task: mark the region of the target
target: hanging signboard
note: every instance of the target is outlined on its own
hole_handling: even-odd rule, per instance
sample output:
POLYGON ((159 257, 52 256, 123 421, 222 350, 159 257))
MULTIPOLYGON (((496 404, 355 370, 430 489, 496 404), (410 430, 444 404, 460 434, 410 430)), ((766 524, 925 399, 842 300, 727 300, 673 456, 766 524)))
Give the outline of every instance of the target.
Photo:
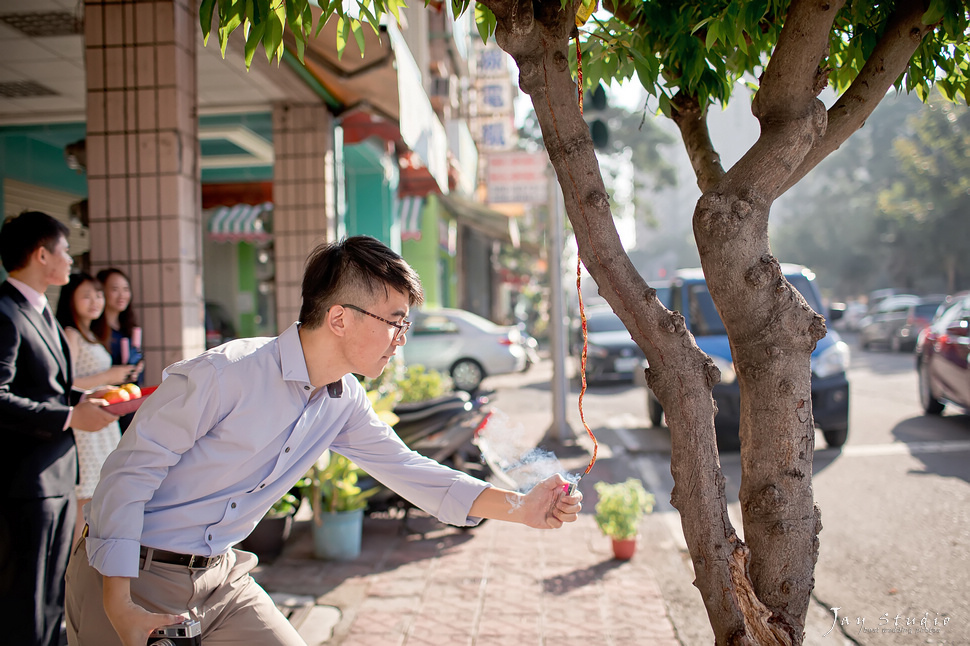
POLYGON ((528 204, 545 204, 548 199, 547 187, 549 162, 547 154, 543 152, 532 153, 526 152, 508 152, 489 155, 486 177, 487 189, 487 201, 491 204, 509 203, 528 204))

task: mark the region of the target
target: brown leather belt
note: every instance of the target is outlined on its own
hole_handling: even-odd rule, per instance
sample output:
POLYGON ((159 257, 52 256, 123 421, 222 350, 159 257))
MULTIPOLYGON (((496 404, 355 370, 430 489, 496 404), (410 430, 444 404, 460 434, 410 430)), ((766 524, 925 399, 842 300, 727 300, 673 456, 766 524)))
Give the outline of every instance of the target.
POLYGON ((157 562, 184 566, 190 569, 207 569, 219 565, 224 557, 224 555, 220 555, 208 557, 178 553, 157 549, 150 548, 142 546, 140 550, 140 556, 144 559, 149 559, 153 562, 157 562))
MULTIPOLYGON (((225 555, 220 555, 208 557, 178 553, 142 546, 140 549, 140 557, 150 561, 183 566, 189 569, 207 569, 219 565, 223 559, 225 555)), ((81 534, 82 537, 87 538, 89 531, 89 527, 86 523, 81 534)))

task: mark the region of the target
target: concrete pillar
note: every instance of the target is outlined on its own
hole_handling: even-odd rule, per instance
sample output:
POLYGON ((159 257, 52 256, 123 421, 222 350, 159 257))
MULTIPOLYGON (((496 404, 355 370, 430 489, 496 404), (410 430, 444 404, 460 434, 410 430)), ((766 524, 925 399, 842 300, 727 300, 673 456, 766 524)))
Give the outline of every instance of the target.
POLYGON ((331 114, 322 103, 308 104, 281 103, 273 107, 273 136, 275 157, 273 197, 275 205, 273 226, 276 269, 277 325, 281 332, 299 318, 303 270, 307 254, 320 243, 335 237, 335 209, 333 185, 333 146, 331 114))
POLYGON ((86 0, 85 5, 85 30, 87 93, 87 149, 92 269, 116 266, 131 276, 134 303, 143 332, 146 361, 145 384, 158 384, 163 367, 201 352, 205 348, 201 278, 201 215, 196 72, 197 4, 196 0, 86 0))

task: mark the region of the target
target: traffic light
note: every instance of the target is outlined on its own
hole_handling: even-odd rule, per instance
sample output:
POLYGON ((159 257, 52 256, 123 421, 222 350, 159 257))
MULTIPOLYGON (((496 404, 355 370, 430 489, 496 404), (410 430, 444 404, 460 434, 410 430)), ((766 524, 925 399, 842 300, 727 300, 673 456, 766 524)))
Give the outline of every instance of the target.
POLYGON ((589 127, 595 150, 605 150, 609 143, 610 135, 604 112, 607 108, 607 98, 604 86, 599 83, 594 89, 585 91, 583 106, 584 117, 589 127))

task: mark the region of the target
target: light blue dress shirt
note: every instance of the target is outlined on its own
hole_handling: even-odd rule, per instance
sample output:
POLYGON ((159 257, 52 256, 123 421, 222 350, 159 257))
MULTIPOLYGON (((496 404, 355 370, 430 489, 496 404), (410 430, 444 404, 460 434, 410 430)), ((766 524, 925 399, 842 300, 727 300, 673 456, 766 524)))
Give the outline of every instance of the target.
POLYGON ((248 535, 269 508, 303 475, 328 448, 355 461, 360 467, 422 509, 449 524, 468 525, 478 521, 468 516, 472 503, 489 484, 443 466, 408 449, 391 428, 377 418, 363 388, 351 374, 342 377, 343 396, 333 398, 326 388, 312 389, 296 323, 276 338, 239 339, 168 368, 159 387, 142 405, 118 447, 105 461, 99 485, 85 514, 90 528, 86 550, 91 565, 106 576, 137 577, 140 545, 187 554, 212 556, 224 553, 248 535))

